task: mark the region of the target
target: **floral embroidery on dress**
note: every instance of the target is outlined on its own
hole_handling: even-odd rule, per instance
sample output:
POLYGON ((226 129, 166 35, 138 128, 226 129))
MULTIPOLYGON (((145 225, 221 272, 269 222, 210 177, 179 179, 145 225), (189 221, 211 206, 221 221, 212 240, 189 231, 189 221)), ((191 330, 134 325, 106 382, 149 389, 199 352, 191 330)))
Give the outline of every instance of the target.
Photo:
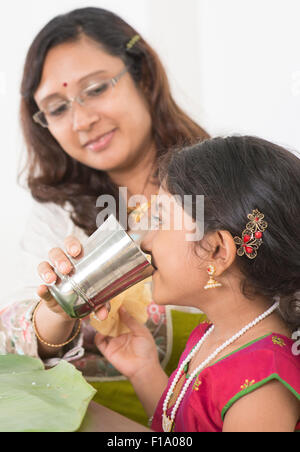
POLYGON ((255 380, 248 381, 250 380, 246 379, 244 384, 240 386, 242 387, 239 387, 243 390, 247 389, 249 387, 254 385, 255 384, 255 380))
POLYGON ((281 347, 287 346, 286 345, 283 339, 277 336, 272 336, 272 340, 273 344, 278 345, 281 347))
POLYGON ((193 386, 193 388, 196 392, 197 391, 199 390, 199 386, 203 385, 202 384, 202 382, 203 381, 199 380, 199 376, 197 376, 196 380, 193 386))
POLYGON ((37 344, 31 321, 32 312, 37 302, 31 300, 27 300, 20 303, 13 304, 1 310, 0 321, 0 353, 3 354, 15 353, 21 355, 25 355, 38 357, 37 344))
POLYGON ((22 331, 23 341, 28 343, 29 344, 33 343, 32 342, 32 322, 30 321, 28 321, 26 313, 25 313, 20 317, 19 324, 22 331))
POLYGON ((155 325, 159 325, 161 323, 166 323, 166 311, 164 306, 160 306, 156 304, 153 302, 151 302, 148 306, 147 308, 148 316, 155 325))

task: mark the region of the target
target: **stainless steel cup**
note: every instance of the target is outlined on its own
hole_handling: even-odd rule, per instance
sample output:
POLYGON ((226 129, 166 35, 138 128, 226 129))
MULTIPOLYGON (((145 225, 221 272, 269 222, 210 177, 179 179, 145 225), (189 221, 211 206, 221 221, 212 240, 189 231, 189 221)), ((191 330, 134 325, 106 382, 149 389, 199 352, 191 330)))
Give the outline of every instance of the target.
POLYGON ((68 315, 73 318, 83 318, 116 296, 139 282, 152 275, 154 269, 146 256, 113 216, 112 214, 103 224, 88 240, 83 249, 83 257, 76 261, 68 256, 75 269, 67 276, 61 274, 58 269, 54 269, 58 276, 56 283, 48 286, 49 291, 68 315))

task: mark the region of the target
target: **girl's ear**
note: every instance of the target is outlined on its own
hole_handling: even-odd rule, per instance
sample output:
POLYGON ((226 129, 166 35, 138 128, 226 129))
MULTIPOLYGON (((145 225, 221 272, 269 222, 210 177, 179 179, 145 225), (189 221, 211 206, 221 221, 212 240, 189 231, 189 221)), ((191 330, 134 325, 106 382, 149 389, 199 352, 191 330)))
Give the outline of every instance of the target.
POLYGON ((210 244, 212 248, 211 256, 211 260, 215 262, 216 270, 217 268, 216 276, 220 275, 225 271, 232 265, 236 258, 236 245, 231 234, 227 231, 219 230, 214 233, 210 238, 210 244))

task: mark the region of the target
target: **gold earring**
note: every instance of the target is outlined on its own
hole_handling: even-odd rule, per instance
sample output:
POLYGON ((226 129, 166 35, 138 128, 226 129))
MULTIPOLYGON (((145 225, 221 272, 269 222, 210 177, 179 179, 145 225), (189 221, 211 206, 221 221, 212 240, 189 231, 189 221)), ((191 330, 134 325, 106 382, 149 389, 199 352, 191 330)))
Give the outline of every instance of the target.
POLYGON ((216 270, 214 266, 210 264, 207 270, 209 275, 209 279, 205 287, 204 288, 205 290, 220 287, 222 286, 222 284, 214 279, 213 276, 215 274, 216 270))

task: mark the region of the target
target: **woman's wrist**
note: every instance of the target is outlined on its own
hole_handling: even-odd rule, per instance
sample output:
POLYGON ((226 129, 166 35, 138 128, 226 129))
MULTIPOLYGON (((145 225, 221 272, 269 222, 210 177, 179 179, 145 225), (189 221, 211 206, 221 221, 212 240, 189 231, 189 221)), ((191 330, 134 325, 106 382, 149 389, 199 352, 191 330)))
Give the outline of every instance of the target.
MULTIPOLYGON (((39 345, 39 354, 44 357, 53 356, 68 342, 72 334, 77 319, 68 318, 58 313, 54 312, 47 306, 47 302, 41 301, 37 306, 32 318, 33 326, 39 345)), ((79 325, 74 337, 79 333, 80 323, 79 325)))

